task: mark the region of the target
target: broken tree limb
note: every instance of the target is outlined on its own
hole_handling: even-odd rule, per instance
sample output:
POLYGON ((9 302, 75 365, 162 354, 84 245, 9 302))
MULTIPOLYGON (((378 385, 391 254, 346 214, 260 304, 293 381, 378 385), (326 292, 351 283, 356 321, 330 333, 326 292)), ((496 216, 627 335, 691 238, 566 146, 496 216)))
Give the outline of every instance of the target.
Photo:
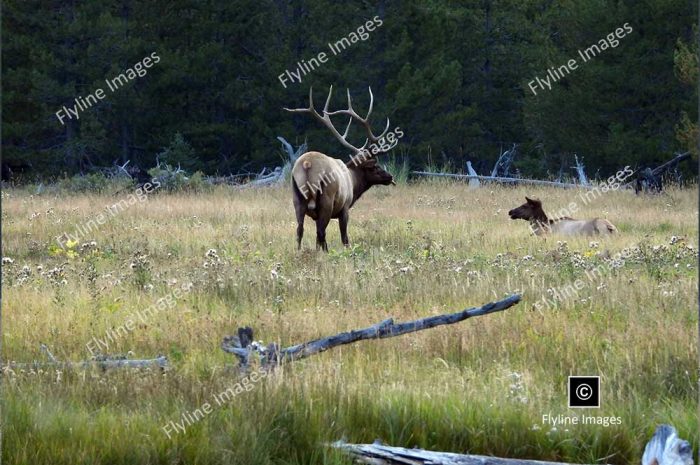
MULTIPOLYGON (((350 444, 343 441, 338 441, 328 445, 352 456, 360 462, 375 465, 433 465, 437 464, 446 465, 570 465, 560 462, 552 462, 523 459, 503 458, 478 455, 467 455, 445 452, 437 452, 414 448, 414 449, 386 446, 377 441, 373 444, 350 444)), ((676 429, 669 425, 660 425, 651 439, 646 446, 642 460, 642 465, 693 465, 692 450, 688 442, 679 438, 676 429)))
POLYGON ((661 174, 673 166, 691 157, 690 152, 686 152, 681 154, 677 154, 674 158, 652 170, 652 174, 655 176, 661 174))
POLYGON ((587 187, 579 184, 564 183, 560 182, 518 178, 500 177, 473 175, 469 175, 445 173, 437 173, 421 171, 411 171, 412 174, 423 176, 427 176, 446 177, 460 179, 476 179, 484 181, 488 181, 506 184, 527 184, 551 186, 565 188, 583 188, 587 187))
MULTIPOLYGON (((677 166, 680 162, 690 158, 691 156, 690 152, 679 153, 675 154, 674 158, 660 165, 652 170, 648 168, 646 170, 642 170, 639 174, 646 178, 651 178, 649 179, 657 178, 670 168, 677 166)), ((637 179, 626 183, 623 187, 627 188, 632 186, 633 184, 637 184, 636 189, 638 193, 641 189, 641 184, 642 180, 639 176, 637 179)))
POLYGON ((289 158, 290 163, 293 164, 301 155, 307 151, 307 145, 306 141, 302 144, 295 150, 291 144, 282 137, 278 135, 277 139, 282 143, 283 149, 287 154, 289 158))
POLYGON ((514 294, 502 300, 486 304, 480 307, 469 308, 459 312, 429 317, 403 323, 394 323, 394 319, 387 319, 369 327, 322 338, 288 347, 284 349, 280 349, 273 343, 266 346, 256 342, 249 342, 253 340, 252 328, 239 328, 237 336, 228 336, 224 338, 221 346, 223 351, 236 355, 239 359, 243 368, 247 366, 251 356, 257 355, 261 364, 266 365, 277 365, 305 358, 338 346, 349 344, 362 340, 379 339, 394 337, 443 325, 453 324, 470 318, 504 310, 518 303, 522 297, 518 294, 514 294))
POLYGON ((271 185, 278 183, 284 179, 284 172, 283 168, 278 166, 271 172, 267 174, 262 173, 254 180, 244 184, 237 185, 235 187, 243 189, 253 187, 259 187, 271 185))
POLYGON ((575 166, 572 168, 576 170, 580 184, 584 186, 589 186, 590 184, 587 177, 585 173, 585 168, 583 164, 583 157, 580 161, 575 153, 575 166))
POLYGON ((517 145, 513 143, 513 147, 511 149, 504 152, 500 155, 492 171, 491 176, 497 178, 500 171, 504 177, 508 177, 511 165, 516 153, 516 149, 517 145))

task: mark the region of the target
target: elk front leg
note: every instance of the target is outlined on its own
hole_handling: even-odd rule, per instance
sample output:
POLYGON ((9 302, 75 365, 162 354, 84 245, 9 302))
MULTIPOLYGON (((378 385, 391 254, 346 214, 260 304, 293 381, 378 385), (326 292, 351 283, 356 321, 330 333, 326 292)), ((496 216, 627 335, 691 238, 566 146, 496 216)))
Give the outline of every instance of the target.
POLYGON ((341 237, 342 242, 344 246, 349 247, 349 241, 347 231, 348 224, 349 218, 349 214, 348 209, 344 209, 339 216, 339 225, 341 237))

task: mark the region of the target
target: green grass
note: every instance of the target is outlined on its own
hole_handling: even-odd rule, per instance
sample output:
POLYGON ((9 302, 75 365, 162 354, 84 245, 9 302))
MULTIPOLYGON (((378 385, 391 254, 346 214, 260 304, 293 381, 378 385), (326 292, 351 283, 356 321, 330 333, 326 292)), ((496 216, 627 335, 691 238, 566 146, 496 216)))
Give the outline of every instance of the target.
POLYGON ((88 360, 87 342, 184 286, 181 299, 114 342, 106 352, 140 358, 168 355, 171 370, 13 371, 3 374, 3 463, 14 464, 229 464, 352 463, 323 444, 341 439, 456 452, 584 463, 638 463, 644 446, 658 423, 672 423, 697 451, 698 354, 697 349, 697 189, 671 190, 664 196, 637 197, 628 192, 612 192, 583 207, 581 217, 605 216, 621 229, 613 238, 533 238, 524 222, 509 221, 506 213, 527 195, 542 198, 546 210, 556 211, 576 197, 568 190, 484 187, 475 189, 445 180, 372 189, 351 211, 349 249, 341 248, 336 221, 328 231, 330 254, 314 252, 314 224, 307 220, 303 251, 296 252, 294 215, 288 188, 233 192, 222 188, 202 194, 156 194, 113 218, 65 252, 53 238, 92 218, 116 197, 92 194, 31 196, 20 189, 3 192, 3 256, 14 260, 3 267, 3 351, 5 360, 44 360, 38 346, 45 342, 60 360, 88 360), (256 339, 287 345, 373 324, 390 316, 401 321, 453 311, 491 301, 513 292, 523 293, 523 302, 507 311, 410 335, 338 348, 280 369, 169 440, 160 427, 196 409, 238 381, 233 358, 218 348, 222 338, 245 324, 256 329, 256 339), (602 375, 602 409, 572 413, 622 417, 622 425, 552 428, 542 423, 542 414, 567 414, 565 383, 569 374, 602 375), (547 289, 566 286, 626 247, 635 248, 632 257, 554 308, 535 308, 547 289))

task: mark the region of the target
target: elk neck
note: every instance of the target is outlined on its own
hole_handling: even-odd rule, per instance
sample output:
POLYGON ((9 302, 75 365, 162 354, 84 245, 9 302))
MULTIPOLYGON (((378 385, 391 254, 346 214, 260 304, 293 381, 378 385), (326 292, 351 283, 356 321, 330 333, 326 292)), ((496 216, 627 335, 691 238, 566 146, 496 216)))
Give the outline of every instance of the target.
POLYGON ((353 198, 351 206, 371 187, 362 169, 353 167, 354 168, 348 168, 350 173, 353 189, 353 198))
POLYGON ((541 208, 534 211, 529 221, 531 226, 532 231, 537 235, 539 235, 547 231, 551 228, 551 224, 555 221, 550 220, 545 213, 541 208))

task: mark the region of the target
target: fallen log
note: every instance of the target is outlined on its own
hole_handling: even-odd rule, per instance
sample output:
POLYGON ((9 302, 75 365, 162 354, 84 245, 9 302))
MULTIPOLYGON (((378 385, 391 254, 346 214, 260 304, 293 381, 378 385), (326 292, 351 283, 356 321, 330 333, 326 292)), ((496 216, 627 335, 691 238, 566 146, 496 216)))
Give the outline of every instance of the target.
MULTIPOLYGON (((437 464, 446 465, 571 465, 560 462, 553 462, 524 459, 503 458, 478 455, 468 455, 444 452, 429 451, 421 449, 411 449, 381 445, 380 441, 373 444, 350 444, 343 441, 338 441, 328 445, 340 450, 354 457, 357 461, 374 465, 433 465, 437 464)), ((646 446, 642 460, 642 465, 693 465, 692 450, 688 442, 680 439, 675 428, 669 425, 660 425, 651 439, 646 446)))
POLYGON ((590 186, 585 186, 578 184, 565 183, 561 182, 539 180, 520 178, 500 177, 488 176, 445 173, 437 173, 421 171, 411 171, 411 174, 423 176, 427 176, 444 177, 460 179, 475 179, 484 181, 488 181, 506 184, 526 184, 551 186, 565 188, 590 188, 590 186))
POLYGON ((341 345, 350 344, 361 340, 380 339, 394 337, 443 325, 453 324, 474 317, 505 310, 518 303, 522 299, 520 295, 516 294, 499 301, 486 304, 480 307, 470 308, 459 312, 429 317, 403 323, 394 323, 394 319, 387 319, 369 327, 318 339, 281 349, 274 343, 265 346, 253 341, 253 331, 250 327, 239 328, 237 336, 228 336, 223 339, 221 349, 238 357, 242 367, 247 367, 252 356, 257 356, 260 363, 264 365, 273 366, 302 359, 341 345))
POLYGON ((29 362, 8 362, 0 365, 3 372, 19 369, 40 369, 47 368, 70 369, 77 369, 98 368, 105 369, 126 367, 131 368, 142 368, 151 367, 168 368, 168 361, 166 356, 162 355, 152 359, 128 359, 122 356, 99 356, 92 360, 76 362, 63 362, 58 360, 51 352, 46 345, 42 343, 40 347, 42 352, 46 355, 49 360, 48 362, 35 361, 29 362))
POLYGON ((91 360, 76 362, 42 362, 38 361, 30 362, 9 362, 2 367, 3 371, 18 369, 33 369, 48 368, 71 369, 80 369, 95 368, 106 369, 126 367, 127 368, 144 368, 151 367, 168 368, 168 361, 166 356, 162 355, 152 359, 135 359, 91 360))
POLYGON ((437 452, 420 449, 411 449, 387 446, 377 442, 373 444, 350 444, 340 441, 330 444, 331 447, 342 450, 355 458, 358 462, 376 465, 503 465, 572 465, 560 462, 552 462, 522 459, 514 459, 477 455, 467 455, 445 452, 437 452))

